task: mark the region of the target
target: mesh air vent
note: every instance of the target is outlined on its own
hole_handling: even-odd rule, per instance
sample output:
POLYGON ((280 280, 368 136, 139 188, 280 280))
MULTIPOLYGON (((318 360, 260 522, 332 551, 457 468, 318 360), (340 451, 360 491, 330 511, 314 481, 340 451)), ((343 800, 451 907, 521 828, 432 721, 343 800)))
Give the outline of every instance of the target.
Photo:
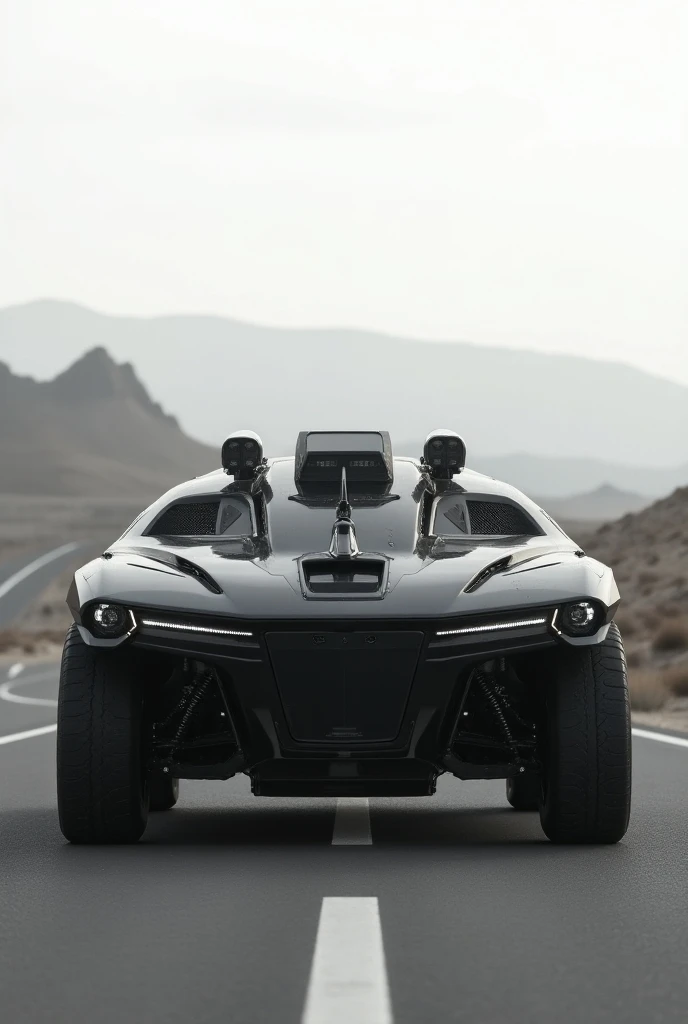
POLYGON ((534 528, 532 522, 521 509, 504 502, 492 502, 473 500, 468 500, 467 505, 470 521, 471 533, 475 535, 534 535, 534 528))
POLYGON ((180 536, 215 535, 219 501, 212 501, 201 503, 182 503, 169 507, 156 522, 150 531, 151 535, 180 536))

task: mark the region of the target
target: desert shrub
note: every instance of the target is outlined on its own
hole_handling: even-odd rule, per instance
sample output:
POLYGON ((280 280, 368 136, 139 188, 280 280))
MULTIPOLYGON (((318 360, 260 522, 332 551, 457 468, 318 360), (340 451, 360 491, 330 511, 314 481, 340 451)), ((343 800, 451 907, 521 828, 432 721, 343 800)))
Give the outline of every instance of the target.
POLYGON ((641 651, 637 649, 626 651, 626 660, 629 668, 638 668, 644 661, 644 659, 641 651))
POLYGON ((5 653, 15 648, 19 647, 18 634, 15 630, 7 629, 0 632, 0 654, 5 653))
POLYGON ((688 697, 688 662, 672 666, 663 672, 663 680, 667 688, 677 697, 688 697))
POLYGON ((615 621, 623 637, 629 637, 634 635, 637 631, 637 623, 634 617, 624 610, 615 614, 615 621))
POLYGON ((654 609, 650 609, 644 613, 643 618, 645 627, 650 630, 655 629, 663 623, 665 617, 659 614, 654 609))
POLYGON ((664 707, 669 695, 666 684, 658 672, 650 670, 635 670, 630 673, 629 681, 631 704, 633 711, 650 711, 659 710, 664 707))
POLYGON ((667 619, 658 629, 653 639, 652 644, 655 651, 664 652, 678 651, 688 649, 688 621, 677 617, 673 619, 667 619))
POLYGON ((28 655, 37 653, 41 645, 57 644, 62 646, 65 636, 64 631, 47 629, 34 631, 13 629, 0 630, 0 654, 16 650, 28 655))
POLYGON ((655 565, 659 560, 659 556, 654 552, 652 552, 647 555, 646 564, 651 565, 655 565))

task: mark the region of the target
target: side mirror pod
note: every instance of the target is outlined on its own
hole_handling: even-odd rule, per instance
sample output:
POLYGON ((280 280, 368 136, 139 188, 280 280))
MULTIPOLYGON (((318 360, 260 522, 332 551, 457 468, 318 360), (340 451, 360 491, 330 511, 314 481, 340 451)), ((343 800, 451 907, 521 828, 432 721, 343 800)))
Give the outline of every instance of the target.
POLYGON ((461 472, 465 466, 466 456, 466 445, 462 438, 455 432, 445 429, 438 429, 429 434, 425 442, 421 462, 434 479, 450 479, 461 472))
POLYGON ((262 441, 258 434, 249 430, 240 430, 229 435, 222 446, 221 455, 222 466, 225 472, 236 479, 245 480, 252 479, 258 470, 264 463, 262 441))

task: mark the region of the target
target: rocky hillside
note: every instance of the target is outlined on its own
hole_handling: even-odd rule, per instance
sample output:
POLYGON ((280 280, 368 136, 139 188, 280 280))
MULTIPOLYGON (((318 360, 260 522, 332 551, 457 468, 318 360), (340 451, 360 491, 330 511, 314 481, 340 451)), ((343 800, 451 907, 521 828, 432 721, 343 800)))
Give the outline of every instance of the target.
POLYGON ((128 499, 152 498, 175 483, 213 468, 218 462, 218 453, 185 435, 174 418, 152 400, 129 363, 117 364, 102 347, 89 351, 64 372, 48 382, 14 375, 6 364, 0 362, 0 493, 9 494, 128 499))
POLYGON ((688 697, 688 487, 684 487, 640 512, 628 515, 589 534, 579 533, 575 537, 588 553, 613 567, 623 597, 617 621, 623 633, 636 694, 636 707, 642 700, 640 690, 646 691, 646 704, 659 704, 672 692, 678 696, 688 697))

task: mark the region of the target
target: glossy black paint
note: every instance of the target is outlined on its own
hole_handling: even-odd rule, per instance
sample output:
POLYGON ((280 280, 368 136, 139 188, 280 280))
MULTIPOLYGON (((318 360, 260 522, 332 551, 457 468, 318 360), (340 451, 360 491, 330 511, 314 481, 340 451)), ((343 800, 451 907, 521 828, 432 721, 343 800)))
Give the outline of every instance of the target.
POLYGON ((462 494, 503 497, 520 505, 542 533, 535 537, 479 539, 457 535, 434 540, 420 535, 421 500, 425 495, 436 506, 447 492, 436 493, 412 460, 395 459, 392 491, 399 499, 377 503, 350 497, 361 556, 377 555, 389 561, 387 589, 380 601, 356 600, 306 602, 299 572, 299 559, 306 555, 328 555, 338 495, 314 505, 290 500, 296 493, 292 458, 271 461, 261 493, 265 499, 267 526, 263 536, 257 533, 255 512, 241 517, 240 524, 251 524, 251 534, 192 539, 151 536, 149 530, 168 506, 193 497, 241 495, 243 502, 255 500, 245 482, 229 483, 222 472, 195 479, 169 492, 151 506, 107 552, 78 571, 69 604, 78 623, 82 606, 91 601, 106 600, 178 613, 187 611, 238 619, 393 618, 410 615, 435 620, 479 613, 546 605, 586 598, 598 601, 613 612, 620 598, 611 570, 595 560, 577 555, 578 548, 536 505, 513 488, 467 470, 460 476, 462 494), (475 592, 467 595, 463 589, 486 565, 510 555, 514 563, 475 592), (157 560, 173 556, 193 564, 217 584, 222 593, 215 593, 192 575, 157 560))
MULTIPOLYGON (((293 458, 272 459, 253 481, 231 480, 221 471, 184 483, 160 498, 104 554, 77 571, 67 600, 85 643, 104 648, 125 645, 170 667, 189 658, 215 669, 236 730, 237 744, 225 762, 193 769, 196 777, 227 777, 239 769, 250 772, 257 793, 431 793, 438 773, 449 768, 460 775, 450 748, 472 670, 482 664, 530 659, 560 643, 593 644, 603 639, 620 599, 611 569, 584 555, 542 510, 514 488, 467 470, 452 480, 432 480, 413 459, 394 459, 392 484, 349 489, 348 499, 360 555, 349 563, 385 566, 376 593, 311 588, 307 568, 342 562, 329 553, 340 489, 295 483, 293 458), (488 538, 456 533, 435 534, 443 502, 472 499, 513 503, 528 519, 530 536, 488 538), (227 517, 228 532, 217 536, 171 538, 156 534, 155 527, 167 509, 178 502, 214 499, 241 511, 227 517), (137 628, 119 643, 97 639, 88 629, 90 605, 102 601, 116 602, 132 610, 137 628), (582 599, 593 601, 601 614, 594 636, 572 639, 557 631, 556 611, 562 604, 582 599), (535 619, 533 624, 485 633, 438 636, 438 632, 535 619), (250 633, 246 636, 196 633, 193 627, 250 633)), ((514 763, 465 765, 463 778, 514 774, 514 763)))

